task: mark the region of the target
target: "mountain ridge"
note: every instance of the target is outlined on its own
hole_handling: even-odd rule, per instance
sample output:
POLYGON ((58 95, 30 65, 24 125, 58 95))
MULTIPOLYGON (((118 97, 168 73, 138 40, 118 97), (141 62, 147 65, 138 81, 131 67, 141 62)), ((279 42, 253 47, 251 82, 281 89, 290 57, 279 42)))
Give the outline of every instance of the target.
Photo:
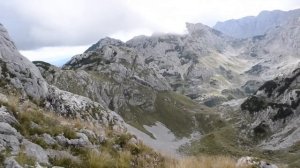
POLYGON ((247 38, 255 36, 263 35, 269 30, 276 27, 284 24, 291 18, 296 18, 300 16, 300 10, 298 9, 294 9, 296 10, 286 11, 277 10, 271 11, 264 11, 260 12, 257 16, 252 16, 244 17, 240 19, 235 19, 229 20, 222 22, 217 22, 215 26, 212 27, 230 36, 238 38, 247 38))

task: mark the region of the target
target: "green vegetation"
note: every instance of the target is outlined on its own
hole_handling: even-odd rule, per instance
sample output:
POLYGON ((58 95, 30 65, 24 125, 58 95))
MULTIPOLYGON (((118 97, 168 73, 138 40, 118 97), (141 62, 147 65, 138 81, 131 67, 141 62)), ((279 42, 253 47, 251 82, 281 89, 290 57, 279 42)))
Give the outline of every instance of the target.
POLYGON ((34 134, 40 135, 46 133, 51 135, 52 136, 56 136, 60 134, 62 134, 67 138, 72 139, 76 138, 76 133, 74 129, 68 126, 61 125, 59 121, 50 117, 46 116, 41 112, 34 109, 26 109, 26 111, 17 113, 16 112, 16 117, 20 123, 20 124, 17 128, 22 134, 23 135, 27 136, 36 135, 34 134))
POLYGON ((26 155, 26 154, 22 149, 18 154, 15 159, 21 166, 30 165, 35 165, 36 159, 32 157, 26 155))
POLYGON ((81 162, 78 162, 68 158, 55 158, 50 160, 52 165, 74 168, 79 168, 83 167, 90 168, 120 168, 143 167, 154 167, 151 165, 155 165, 158 167, 162 167, 164 161, 163 157, 141 143, 133 144, 129 143, 130 138, 131 140, 132 135, 128 134, 122 134, 117 136, 111 137, 108 141, 103 144, 99 150, 100 152, 97 151, 96 148, 94 150, 83 148, 71 148, 71 153, 76 156, 80 158, 81 162), (153 162, 154 158, 156 158, 158 162, 153 162), (117 150, 118 147, 123 150, 117 150))
MULTIPOLYGON (((149 134, 142 125, 152 125, 158 121, 162 123, 174 133, 178 137, 189 137, 193 131, 208 132, 211 128, 209 127, 216 125, 214 124, 220 125, 220 119, 218 114, 214 113, 208 108, 204 106, 197 104, 193 101, 187 97, 174 92, 165 91, 167 92, 162 92, 156 93, 156 98, 154 104, 154 111, 144 111, 143 107, 135 106, 129 106, 129 108, 124 108, 121 110, 121 114, 125 121, 130 124, 144 132, 149 134), (208 126, 206 120, 213 120, 208 126)), ((152 92, 148 94, 153 94, 152 92)))
POLYGON ((231 126, 226 126, 203 136, 200 140, 195 141, 190 145, 192 146, 186 146, 180 149, 184 152, 193 155, 203 154, 216 155, 229 155, 238 157, 243 156, 245 156, 245 151, 240 148, 238 143, 238 139, 236 130, 231 126))

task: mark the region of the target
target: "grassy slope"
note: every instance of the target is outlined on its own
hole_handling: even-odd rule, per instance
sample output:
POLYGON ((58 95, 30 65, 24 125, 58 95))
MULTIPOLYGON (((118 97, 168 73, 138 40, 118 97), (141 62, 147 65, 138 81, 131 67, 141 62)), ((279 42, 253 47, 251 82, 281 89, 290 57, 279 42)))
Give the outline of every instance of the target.
MULTIPOLYGON (((49 160, 51 165, 56 166, 62 166, 68 168, 79 168, 83 167, 92 168, 109 168, 152 167, 164 167, 164 158, 158 153, 149 148, 140 142, 133 144, 129 142, 133 136, 129 134, 112 130, 112 128, 104 128, 98 125, 94 125, 86 121, 74 119, 65 118, 54 113, 46 111, 30 101, 26 101, 21 104, 16 97, 9 97, 9 101, 8 103, 0 101, 0 107, 5 106, 15 116, 19 123, 14 126, 24 137, 46 149, 51 149, 65 151, 77 158, 76 160, 71 159, 63 155, 58 158, 50 158, 49 160), (93 150, 89 147, 84 147, 61 145, 59 144, 49 145, 43 140, 42 135, 45 133, 49 134, 54 137, 61 134, 70 139, 76 138, 76 132, 83 128, 92 130, 96 134, 104 129, 106 140, 103 142, 98 142, 97 139, 88 139, 94 144, 93 148, 99 150, 100 152, 93 150), (120 150, 114 148, 115 144, 120 146, 120 150), (38 127, 31 127, 33 121, 38 127)), ((22 148, 20 152, 16 155, 16 159, 22 166, 27 165, 34 166, 36 161, 36 158, 29 156, 28 157, 22 148)), ((0 167, 2 166, 5 157, 11 155, 2 151, 0 155, 1 160, 0 167)))
POLYGON ((237 121, 235 117, 233 119, 225 123, 225 126, 215 130, 205 135, 199 140, 194 141, 189 145, 181 147, 180 151, 189 155, 201 155, 205 154, 210 155, 224 155, 233 157, 238 158, 242 156, 252 156, 260 158, 269 161, 273 163, 277 163, 279 165, 286 165, 290 168, 300 168, 300 142, 291 147, 287 149, 274 151, 258 149, 256 146, 257 142, 248 138, 244 138, 239 136, 239 129, 234 126, 237 121))
POLYGON ((199 131, 202 133, 210 132, 213 129, 222 125, 223 122, 219 119, 219 114, 213 113, 210 109, 205 106, 200 105, 185 96, 179 94, 174 92, 168 91, 158 93, 155 102, 155 110, 151 112, 146 112, 141 108, 136 106, 134 107, 130 106, 129 110, 125 111, 121 113, 124 118, 126 122, 145 132, 147 132, 143 127, 143 125, 152 125, 158 121, 162 123, 174 133, 178 137, 188 137, 195 131, 199 131))

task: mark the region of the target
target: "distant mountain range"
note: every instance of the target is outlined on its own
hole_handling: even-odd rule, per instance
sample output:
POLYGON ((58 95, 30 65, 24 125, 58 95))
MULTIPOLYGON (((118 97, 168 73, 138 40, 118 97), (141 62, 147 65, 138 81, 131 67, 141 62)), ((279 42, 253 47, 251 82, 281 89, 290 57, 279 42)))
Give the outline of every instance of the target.
POLYGON ((272 11, 263 11, 257 16, 249 16, 239 19, 234 19, 222 22, 217 22, 215 26, 213 28, 222 32, 227 35, 237 38, 247 38, 255 36, 263 35, 269 31, 270 30, 277 27, 278 26, 283 26, 289 21, 293 19, 298 19, 300 14, 300 9, 295 9, 297 10, 287 11, 288 12, 278 10, 272 11))

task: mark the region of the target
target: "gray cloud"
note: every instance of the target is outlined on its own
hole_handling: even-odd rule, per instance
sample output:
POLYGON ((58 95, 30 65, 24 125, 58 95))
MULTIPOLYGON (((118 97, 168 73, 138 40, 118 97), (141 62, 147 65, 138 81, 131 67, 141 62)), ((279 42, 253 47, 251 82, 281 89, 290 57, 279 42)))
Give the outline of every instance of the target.
POLYGON ((287 10, 296 8, 300 8, 300 0, 237 0, 211 0, 207 1, 203 0, 0 0, 0 21, 9 31, 11 36, 16 43, 18 48, 22 50, 31 50, 47 46, 69 46, 88 45, 97 41, 106 36, 111 36, 126 39, 135 35, 154 32, 168 32, 183 33, 185 28, 185 22, 201 22, 211 26, 217 21, 219 21, 251 15, 257 15, 260 11, 278 9, 287 10))
POLYGON ((0 9, 1 13, 0 17, 0 21, 9 31, 11 36, 17 44, 19 49, 32 49, 44 46, 49 46, 80 45, 89 44, 95 42, 101 38, 119 31, 129 31, 143 26, 143 20, 136 14, 132 11, 128 9, 126 5, 120 0, 53 0, 49 1, 31 0, 11 0, 0 3, 0 9))

